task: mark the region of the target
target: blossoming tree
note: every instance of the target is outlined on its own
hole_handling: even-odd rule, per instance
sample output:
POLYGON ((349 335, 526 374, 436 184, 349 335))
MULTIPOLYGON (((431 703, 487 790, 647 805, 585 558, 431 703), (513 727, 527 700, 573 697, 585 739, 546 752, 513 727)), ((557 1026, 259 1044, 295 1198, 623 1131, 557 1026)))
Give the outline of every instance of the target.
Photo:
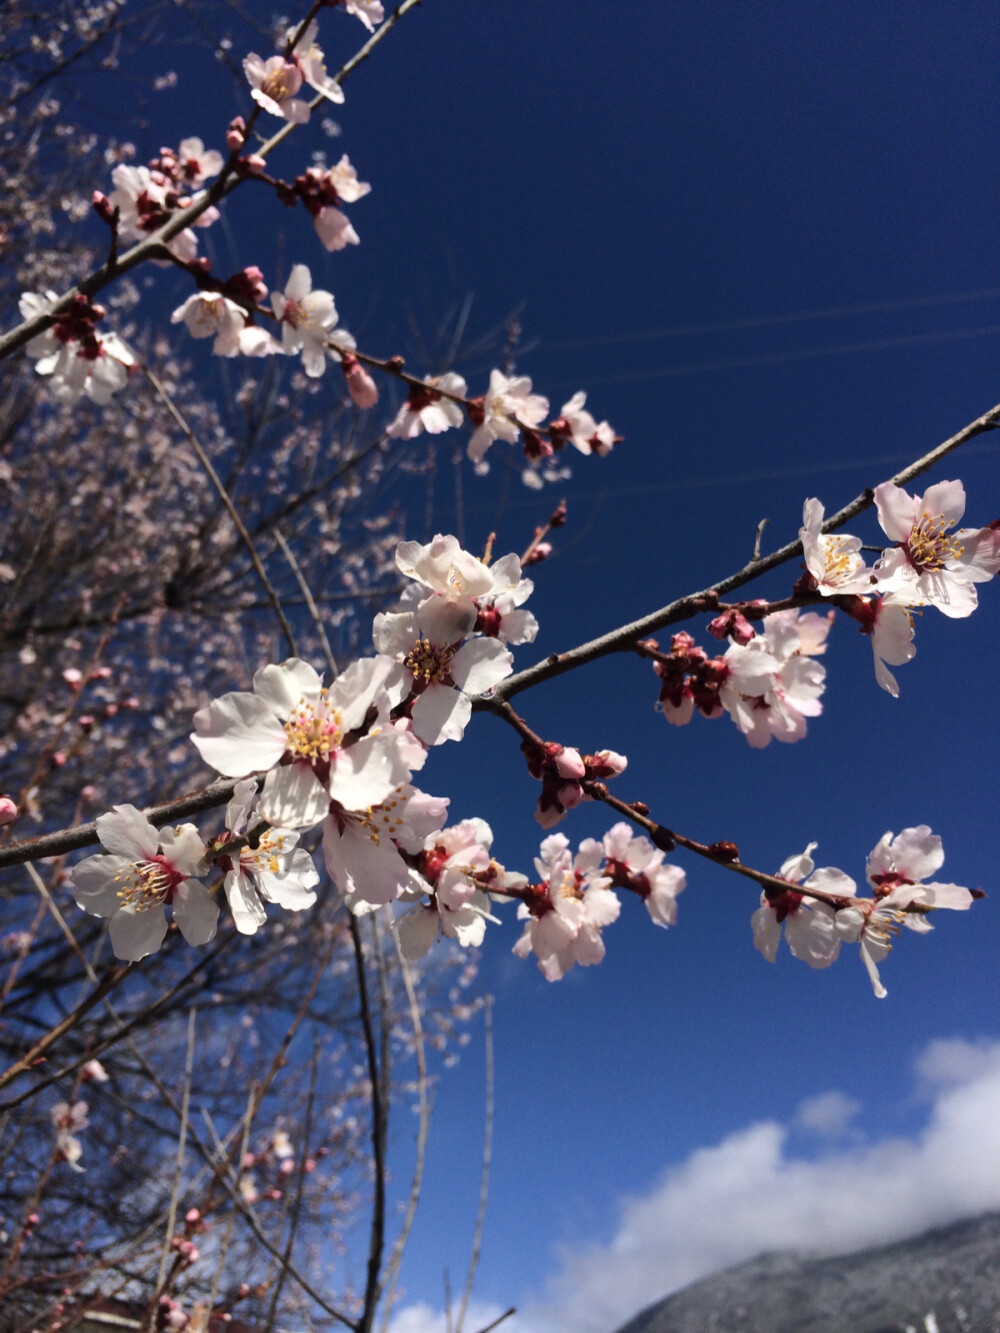
MULTIPOLYGON (((12 410, 5 424, 4 713, 1 865, 13 868, 2 1109, 24 1116, 27 1150, 16 1157, 5 1204, 10 1245, 0 1290, 53 1330, 95 1298, 129 1301, 149 1326, 187 1328, 243 1303, 261 1321, 298 1309, 365 1331, 391 1299, 399 1252, 387 1248, 385 1160, 392 1041, 408 1044, 424 1100, 426 1018, 449 1032, 470 1012, 457 990, 437 1005, 414 990, 457 965, 467 985, 475 949, 509 948, 552 981, 600 961, 621 913, 642 906, 654 926, 675 928, 703 861, 752 882, 749 941, 773 963, 783 936, 794 958, 822 970, 855 948, 878 999, 888 994, 879 969, 903 929, 926 934, 942 909, 967 911, 981 892, 941 879, 943 839, 925 823, 887 832, 867 855, 864 880, 785 848, 777 872, 746 857, 732 837, 707 841, 619 782, 628 765, 613 736, 545 738, 531 691, 608 658, 643 660, 648 704, 678 728, 727 717, 752 749, 803 741, 823 710, 827 640, 837 620, 853 621, 872 645, 875 687, 898 696, 897 670, 915 658, 917 614, 965 620, 1000 569, 1000 529, 954 479, 913 484, 963 444, 1000 423, 996 407, 831 515, 807 494, 797 537, 736 570, 566 651, 536 654, 544 628, 527 605, 568 514, 555 502, 518 552, 494 534, 476 551, 448 532, 407 536, 382 488, 393 469, 423 467, 428 438, 456 433, 475 475, 503 455, 534 493, 556 478, 567 455, 586 467, 612 467, 621 438, 580 389, 560 404, 515 367, 513 347, 477 379, 443 363, 412 374, 403 357, 345 330, 337 300, 298 253, 280 276, 269 250, 227 275, 203 252, 235 201, 253 190, 259 217, 301 207, 323 252, 358 246, 357 205, 376 192, 350 159, 302 165, 301 136, 416 1, 318 0, 277 34, 275 51, 240 58, 247 112, 133 164, 122 145, 109 144, 103 164, 79 154, 93 191, 88 248, 23 262, 17 311, 0 338, 12 410), (524 808, 541 828, 533 865, 513 865, 498 830, 477 814, 454 820, 434 777, 437 754, 473 732, 485 713, 499 720, 523 757, 524 808), (94 1206, 95 1245, 67 1245, 67 1221, 93 1191, 74 1180, 99 1148, 136 1133, 152 1166, 129 1210, 94 1206), (340 1231, 370 1190, 370 1240, 364 1277, 333 1296, 301 1263, 296 1230, 307 1217, 340 1231), (196 1043, 233 1076, 194 1124, 190 1074, 196 1043), (229 401, 214 404, 190 369, 218 358, 241 379, 229 401), (262 1065, 240 1051, 238 1003, 255 1005, 248 1027, 269 1056, 262 1065), (364 44, 337 72, 330 56, 348 18, 364 44), (221 1284, 229 1247, 243 1247, 252 1281, 221 1284), (576 808, 606 816, 601 836, 569 837, 576 808), (298 1029, 312 1031, 314 1048, 284 1074, 298 1029), (337 404, 320 412, 311 397, 332 379, 337 404), (184 286, 178 304, 164 305, 163 277, 184 286), (743 592, 775 571, 772 597, 743 592), (187 1069, 180 1094, 162 1071, 187 1069), (334 1093, 331 1068, 351 1070, 334 1093)), ((103 1164, 108 1199, 120 1200, 126 1159, 103 1164)), ((113 31, 114 7, 90 15, 95 44, 113 31)), ((22 193, 46 198, 41 164, 22 193)))

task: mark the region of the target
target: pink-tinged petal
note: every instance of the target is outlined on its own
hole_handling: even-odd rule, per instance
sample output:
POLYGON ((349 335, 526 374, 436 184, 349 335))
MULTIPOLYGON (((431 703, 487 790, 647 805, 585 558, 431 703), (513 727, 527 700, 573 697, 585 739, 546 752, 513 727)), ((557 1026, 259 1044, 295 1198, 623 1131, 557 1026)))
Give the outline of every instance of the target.
POLYGON ((307 764, 293 763, 270 770, 260 800, 260 812, 268 823, 281 827, 295 828, 310 827, 320 822, 329 813, 330 793, 317 779, 311 767, 307 764))
POLYGON ((461 740, 472 713, 472 700, 460 691, 447 686, 431 685, 415 701, 411 714, 414 733, 421 741, 430 746, 441 744, 448 740, 461 740))
POLYGON ((429 599, 420 606, 417 616, 421 635, 437 645, 452 644, 465 637, 475 626, 478 610, 472 599, 467 597, 455 598, 436 596, 429 599))
POLYGON ((109 918, 121 907, 120 886, 115 879, 116 874, 127 874, 131 861, 118 856, 104 856, 98 855, 87 858, 72 869, 70 873, 74 896, 79 908, 92 915, 109 918))
POLYGON ((266 911, 248 876, 239 871, 231 871, 225 876, 224 889, 234 922, 238 931, 245 935, 253 935, 261 925, 266 924, 266 911))
POLYGON ((817 870, 804 882, 803 887, 816 889, 832 895, 844 897, 853 897, 856 893, 856 882, 844 872, 834 867, 824 867, 817 870))
POLYGON ((403 954, 408 960, 416 960, 424 957, 436 941, 439 930, 439 917, 436 907, 419 905, 404 914, 396 920, 395 926, 403 954))
POLYGON ((215 937, 219 915, 219 906, 201 883, 192 879, 186 879, 176 888, 172 901, 172 908, 175 919, 187 943, 192 946, 202 946, 215 937))
POLYGON ((925 571, 918 580, 917 589, 921 600, 931 604, 950 618, 966 618, 978 607, 978 594, 970 572, 964 565, 952 568, 925 571))
POLYGON ((381 905, 394 900, 407 888, 409 876, 408 868, 391 840, 387 838, 373 839, 369 830, 360 824, 349 820, 341 833, 332 818, 324 825, 323 842, 327 870, 345 895, 358 898, 368 904, 381 905))
POLYGON ((468 642, 458 651, 452 662, 451 669, 452 678, 463 692, 472 696, 478 695, 491 688, 511 674, 513 667, 513 656, 499 640, 479 638, 468 642))
POLYGON ((813 969, 825 969, 835 961, 839 953, 841 941, 836 929, 833 910, 822 903, 814 903, 810 908, 802 907, 786 919, 785 926, 786 941, 794 957, 805 962, 813 969))
POLYGON ((340 709, 344 727, 348 731, 359 726, 363 723, 369 707, 395 667, 391 657, 379 656, 358 659, 334 681, 330 688, 328 697, 330 706, 340 709))
POLYGON ((158 907, 138 911, 132 907, 123 907, 113 915, 109 923, 109 933, 114 954, 123 961, 136 962, 159 949, 167 930, 167 922, 163 911, 158 907))
MULTIPOLYGON (((893 697, 898 699, 899 695, 898 684, 895 677, 888 669, 876 651, 874 658, 874 667, 877 683, 893 697)), ((873 641, 873 649, 876 647, 873 641)))
POLYGON ((925 493, 919 506, 919 512, 943 517, 951 524, 957 523, 964 515, 966 504, 966 494, 962 482, 957 480, 934 483, 925 493))
POLYGON ((314 703, 318 700, 322 686, 322 680, 311 665, 297 658, 291 658, 278 665, 267 665, 254 675, 253 684, 255 694, 268 705, 279 718, 287 719, 302 699, 314 703))
POLYGON ((289 278, 285 286, 284 295, 286 300, 300 302, 311 293, 312 287, 310 268, 304 264, 297 264, 292 267, 289 278))
POLYGON ((366 810, 369 806, 380 805, 395 788, 409 781, 410 771, 406 763, 403 749, 394 733, 390 732, 364 738, 348 748, 339 752, 331 772, 330 797, 348 810, 366 810))
POLYGON ((873 942, 866 936, 861 939, 860 949, 862 961, 869 975, 876 998, 883 998, 887 997, 887 991, 881 981, 876 963, 889 951, 884 948, 878 958, 874 956, 877 950, 873 942))
POLYGON ((887 831, 880 839, 869 855, 866 862, 866 878, 873 884, 875 876, 883 875, 895 869, 892 847, 893 836, 891 831, 887 831))
POLYGON ((940 868, 944 860, 943 845, 940 837, 932 833, 929 826, 922 825, 905 829, 892 840, 892 857, 897 871, 905 878, 915 881, 924 880, 940 868))
POLYGON ((781 936, 781 928, 774 911, 765 901, 753 914, 751 919, 754 947, 770 962, 774 964, 781 936))
POLYGON ((232 831, 243 828, 247 822, 249 815, 257 796, 258 786, 257 781, 248 778, 235 783, 233 795, 226 808, 225 815, 225 823, 227 830, 232 831))
POLYGON ((241 776, 249 772, 270 768, 279 761, 286 747, 285 733, 272 708, 261 698, 245 692, 224 695, 197 712, 194 717, 195 731, 190 737, 205 762, 226 776, 241 776))
POLYGON ((574 950, 575 962, 582 966, 590 966, 598 964, 603 960, 606 954, 606 950, 603 939, 599 931, 588 926, 583 926, 580 931, 574 943, 574 950))
POLYGON ((178 827, 166 827, 160 831, 160 843, 163 854, 178 872, 186 876, 199 876, 206 872, 205 845, 200 833, 195 825, 187 823, 178 827))
POLYGON ((986 582, 1000 572, 1000 529, 987 527, 980 530, 964 529, 955 534, 955 539, 962 544, 963 551, 960 561, 974 582, 986 582))
POLYGON ((797 883, 808 875, 812 873, 815 867, 811 855, 817 846, 817 842, 810 842, 804 852, 786 859, 782 864, 778 873, 780 877, 797 883))
POLYGON ((973 896, 969 889, 955 884, 935 883, 920 885, 921 893, 917 900, 935 909, 968 910, 973 902, 973 896))
POLYGON ((917 501, 901 488, 891 483, 886 482, 875 488, 874 494, 879 521, 886 535, 894 542, 905 542, 909 538, 918 513, 917 501))
POLYGON ((124 857, 129 861, 148 859, 156 855, 160 844, 160 835, 144 814, 131 804, 113 806, 112 811, 99 816, 96 822, 97 831, 102 845, 111 853, 124 857))
POLYGON ((606 888, 591 888, 585 893, 583 901, 587 924, 595 928, 602 928, 611 924, 619 918, 621 907, 618 898, 612 891, 606 888))
POLYGON ((498 594, 517 588, 521 581, 521 565, 520 558, 514 553, 509 553, 494 562, 491 568, 493 579, 493 594, 498 594))

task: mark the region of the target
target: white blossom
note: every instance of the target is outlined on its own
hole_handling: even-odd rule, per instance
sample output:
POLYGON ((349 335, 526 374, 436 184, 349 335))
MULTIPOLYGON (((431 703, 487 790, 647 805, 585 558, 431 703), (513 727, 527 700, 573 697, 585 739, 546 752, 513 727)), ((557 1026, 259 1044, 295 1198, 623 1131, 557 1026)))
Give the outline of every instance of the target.
POLYGON ((109 855, 94 855, 81 862, 71 870, 75 901, 84 912, 109 919, 109 937, 116 957, 134 962, 159 949, 168 927, 163 908, 169 906, 185 940, 192 945, 205 945, 215 936, 219 908, 197 877, 206 873, 205 849, 199 831, 193 824, 157 830, 136 807, 127 804, 117 806, 97 819, 97 834, 109 855))

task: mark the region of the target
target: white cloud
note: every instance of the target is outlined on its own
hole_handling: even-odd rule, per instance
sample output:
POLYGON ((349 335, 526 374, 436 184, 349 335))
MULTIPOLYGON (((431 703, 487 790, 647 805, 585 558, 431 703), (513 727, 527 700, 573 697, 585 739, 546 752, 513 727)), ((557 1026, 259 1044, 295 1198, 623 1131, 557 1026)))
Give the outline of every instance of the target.
MULTIPOLYGON (((773 1120, 747 1125, 667 1171, 646 1194, 622 1199, 617 1230, 611 1242, 566 1250, 543 1298, 519 1302, 519 1313, 499 1326, 502 1333, 609 1333, 648 1304, 700 1278, 771 1249, 793 1248, 834 1253, 890 1242, 937 1225, 1000 1207, 1000 1042, 953 1040, 931 1042, 916 1060, 917 1079, 929 1102, 925 1126, 911 1138, 884 1136, 851 1124, 861 1107, 842 1092, 829 1091, 804 1099, 786 1125, 773 1120), (808 1159, 795 1156, 796 1131, 810 1133, 812 1153, 808 1159), (825 1148, 816 1155, 816 1137, 825 1138, 825 1148)), ((445 1333, 444 1317, 425 1306, 411 1306, 394 1318, 390 1333, 445 1333)), ((482 1328, 502 1311, 482 1306, 466 1322, 467 1333, 482 1328)))
MULTIPOLYGON (((389 1326, 389 1333, 448 1333, 448 1326, 445 1314, 424 1303, 403 1307, 393 1317, 389 1326)), ((472 1300, 469 1305, 463 1325, 464 1333, 475 1333, 495 1322, 504 1312, 504 1307, 472 1300)), ((500 1324, 498 1331, 515 1333, 515 1325, 511 1319, 500 1324)), ((522 1324, 520 1333, 525 1333, 522 1324)))
POLYGON ((872 1243, 884 1243, 957 1218, 1000 1207, 1000 1042, 932 1042, 921 1055, 916 1071, 925 1084, 935 1084, 925 1127, 912 1138, 854 1134, 846 1141, 839 1137, 857 1108, 844 1094, 827 1093, 806 1100, 788 1125, 770 1121, 748 1125, 665 1173, 648 1193, 623 1199, 613 1241, 567 1252, 544 1297, 510 1324, 510 1333, 607 1333, 649 1303, 697 1279, 770 1249, 791 1248, 845 1252, 872 1243), (820 1128, 824 1115, 838 1144, 807 1160, 795 1157, 789 1145, 792 1128, 820 1128))
POLYGON ((828 1139, 844 1136, 851 1122, 862 1111, 861 1103, 836 1089, 805 1098, 797 1109, 794 1121, 795 1128, 828 1139))

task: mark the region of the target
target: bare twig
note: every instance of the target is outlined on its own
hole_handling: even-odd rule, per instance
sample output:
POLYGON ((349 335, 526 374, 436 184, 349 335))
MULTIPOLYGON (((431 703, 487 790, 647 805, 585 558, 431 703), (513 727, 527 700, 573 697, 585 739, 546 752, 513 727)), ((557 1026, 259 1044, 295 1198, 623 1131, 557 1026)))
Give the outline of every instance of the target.
POLYGON ((474 1231, 472 1251, 461 1304, 456 1325, 456 1333, 461 1333, 473 1287, 481 1251, 482 1233, 488 1197, 492 1147, 492 1137, 494 1110, 494 1095, 492 1021, 492 995, 487 995, 485 999, 484 1020, 485 1088, 483 1157, 479 1202, 474 1231))

